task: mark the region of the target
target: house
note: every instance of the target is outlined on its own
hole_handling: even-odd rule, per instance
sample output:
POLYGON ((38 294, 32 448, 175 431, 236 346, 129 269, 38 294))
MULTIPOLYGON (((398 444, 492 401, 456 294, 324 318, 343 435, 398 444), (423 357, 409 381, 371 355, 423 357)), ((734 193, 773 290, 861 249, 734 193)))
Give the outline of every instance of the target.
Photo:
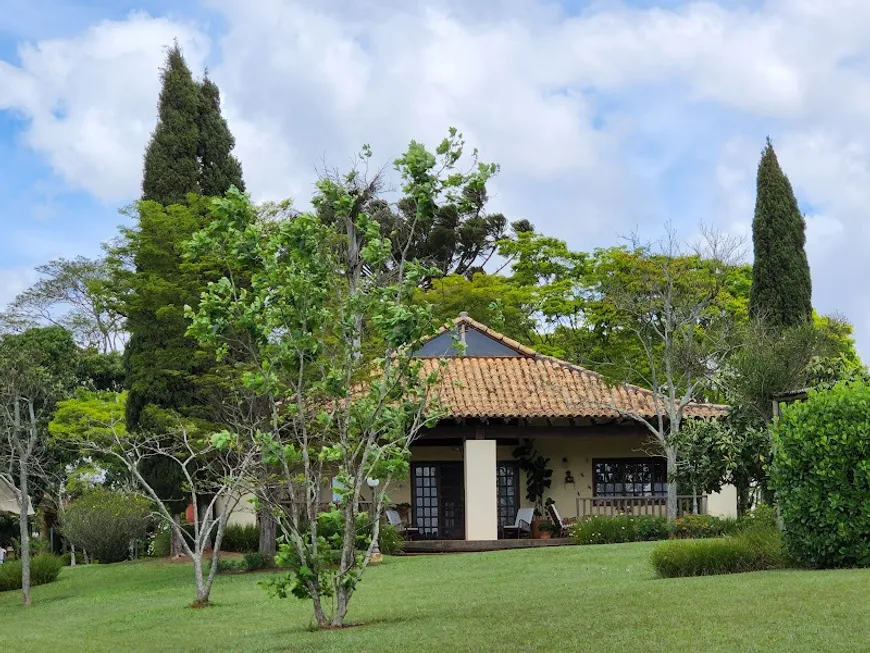
MULTIPOLYGON (((666 466, 645 426, 625 414, 651 420, 656 416, 652 392, 632 385, 609 385, 597 373, 536 352, 463 314, 414 354, 425 360, 425 370, 440 369, 438 392, 445 416, 412 445, 410 478, 390 485, 391 502, 411 506, 405 514, 424 539, 496 540, 502 526, 513 523, 519 508, 533 506, 526 498, 525 477, 512 453, 523 440, 531 438, 538 452, 549 459, 553 479, 545 497, 553 499, 564 518, 622 512, 665 515, 666 466), (456 349, 456 339, 466 344, 463 356, 456 349)), ((736 491, 728 486, 720 493, 700 498, 700 507, 708 514, 736 516, 736 491)), ((694 403, 686 408, 687 417, 712 418, 725 415, 726 406, 694 403)), ((687 513, 691 507, 691 497, 680 497, 680 510, 687 513)))
MULTIPOLYGON (((20 507, 15 490, 0 478, 0 515, 5 514, 20 515, 20 507)), ((28 515, 35 514, 31 502, 28 508, 28 515)))

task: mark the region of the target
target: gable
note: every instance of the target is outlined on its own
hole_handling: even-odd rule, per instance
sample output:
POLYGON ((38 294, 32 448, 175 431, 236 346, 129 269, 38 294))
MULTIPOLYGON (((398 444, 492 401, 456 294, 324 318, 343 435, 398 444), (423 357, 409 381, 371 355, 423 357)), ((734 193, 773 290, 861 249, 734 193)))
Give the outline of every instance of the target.
MULTIPOLYGON (((523 357, 519 352, 492 337, 473 328, 464 328, 466 348, 465 357, 523 357)), ((430 358, 434 357, 441 358, 455 357, 459 355, 455 342, 459 335, 459 331, 455 328, 443 332, 430 340, 413 354, 417 357, 430 358)))

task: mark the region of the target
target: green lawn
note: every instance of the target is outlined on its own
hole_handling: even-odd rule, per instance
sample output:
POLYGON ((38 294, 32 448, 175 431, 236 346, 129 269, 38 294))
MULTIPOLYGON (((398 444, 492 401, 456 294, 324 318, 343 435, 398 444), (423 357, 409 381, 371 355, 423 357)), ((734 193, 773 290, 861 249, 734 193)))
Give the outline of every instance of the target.
POLYGON ((820 572, 786 571, 691 579, 656 580, 648 563, 650 543, 437 556, 388 558, 383 565, 368 571, 351 608, 351 620, 365 625, 341 631, 311 632, 309 605, 296 600, 271 599, 256 583, 262 574, 219 577, 213 592, 215 607, 199 611, 185 607, 194 595, 187 565, 150 562, 65 569, 57 583, 35 588, 33 608, 20 608, 18 592, 0 594, 0 651, 356 651, 467 651, 472 650, 607 651, 867 651, 870 628, 870 570, 820 572))

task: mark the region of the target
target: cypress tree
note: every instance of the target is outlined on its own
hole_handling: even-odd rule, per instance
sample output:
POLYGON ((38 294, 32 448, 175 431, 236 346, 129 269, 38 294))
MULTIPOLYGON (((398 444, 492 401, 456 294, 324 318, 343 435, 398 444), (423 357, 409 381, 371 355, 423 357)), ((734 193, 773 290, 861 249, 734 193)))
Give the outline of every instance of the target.
POLYGON ((125 385, 129 391, 127 405, 127 426, 132 429, 143 425, 143 412, 148 406, 174 410, 189 415, 198 413, 194 406, 203 402, 203 384, 213 364, 212 359, 199 351, 195 341, 186 336, 187 321, 182 312, 186 304, 196 306, 199 295, 207 282, 220 277, 214 271, 184 264, 182 254, 182 245, 209 222, 209 203, 204 197, 223 195, 233 185, 244 190, 240 162, 231 154, 235 142, 220 111, 219 88, 206 76, 201 84, 194 80, 177 43, 169 51, 161 76, 163 84, 159 102, 159 120, 145 155, 142 202, 138 205, 138 227, 126 233, 126 258, 133 260, 135 271, 127 282, 127 323, 130 339, 125 350, 125 385))
POLYGON ((158 122, 146 150, 142 191, 142 199, 155 201, 166 206, 184 202, 188 194, 200 192, 200 170, 197 158, 198 142, 198 131, 197 118, 200 99, 200 90, 193 78, 177 43, 168 52, 166 63, 161 72, 162 88, 159 99, 158 122))
POLYGON ((805 220, 799 209, 791 184, 779 165, 772 143, 768 137, 759 165, 757 176, 757 195, 753 227, 754 262, 750 301, 750 315, 763 320, 776 327, 789 327, 806 323, 812 318, 811 284, 810 270, 805 249, 805 220))
POLYGON ((207 196, 223 196, 232 185, 244 192, 241 163, 231 154, 235 141, 220 110, 220 93, 217 85, 209 79, 207 73, 200 87, 199 108, 197 121, 199 134, 198 141, 198 157, 201 171, 200 184, 200 192, 207 196))

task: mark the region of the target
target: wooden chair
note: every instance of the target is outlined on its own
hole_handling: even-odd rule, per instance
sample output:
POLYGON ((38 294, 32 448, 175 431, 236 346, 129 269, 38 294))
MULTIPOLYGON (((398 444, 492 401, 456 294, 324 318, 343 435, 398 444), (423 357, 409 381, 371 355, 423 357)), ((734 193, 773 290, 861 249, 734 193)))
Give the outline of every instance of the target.
POLYGON ((554 534, 554 537, 568 537, 568 529, 569 525, 568 522, 561 518, 554 502, 547 503, 547 509, 550 515, 552 521, 557 530, 554 534))
POLYGON ((531 532, 531 522, 534 517, 534 508, 524 508, 518 510, 514 524, 510 525, 506 525, 501 528, 506 538, 509 533, 515 533, 515 536, 518 540, 524 532, 527 537, 531 532))
POLYGON ((385 512, 388 522, 405 538, 412 541, 419 533, 419 528, 408 525, 402 520, 398 512, 393 509, 387 509, 385 512))

